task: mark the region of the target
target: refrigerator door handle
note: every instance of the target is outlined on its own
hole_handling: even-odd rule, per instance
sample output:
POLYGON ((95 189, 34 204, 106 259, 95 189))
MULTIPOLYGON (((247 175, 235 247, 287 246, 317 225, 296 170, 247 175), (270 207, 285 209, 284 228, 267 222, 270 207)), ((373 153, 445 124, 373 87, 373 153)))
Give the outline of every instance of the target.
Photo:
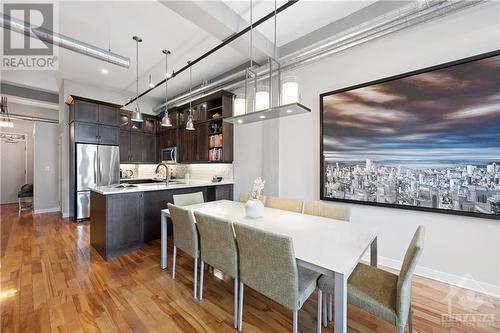
POLYGON ((94 182, 97 186, 98 185, 97 178, 97 162, 98 164, 97 157, 97 152, 98 151, 94 152, 94 158, 93 169, 94 173, 93 174, 94 178, 94 182))

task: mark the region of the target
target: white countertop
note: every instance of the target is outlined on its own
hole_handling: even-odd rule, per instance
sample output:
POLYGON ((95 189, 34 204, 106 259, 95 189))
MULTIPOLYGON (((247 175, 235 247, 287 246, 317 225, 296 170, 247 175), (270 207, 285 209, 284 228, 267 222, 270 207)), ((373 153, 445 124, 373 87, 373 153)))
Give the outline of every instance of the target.
POLYGON ((232 181, 226 181, 216 182, 196 180, 191 180, 185 183, 179 184, 169 184, 167 187, 165 183, 159 183, 137 184, 133 187, 129 187, 123 188, 121 187, 117 188, 118 184, 114 185, 106 186, 97 186, 93 188, 90 188, 90 190, 104 195, 139 192, 155 191, 170 190, 177 189, 198 187, 209 186, 230 185, 235 183, 232 181))

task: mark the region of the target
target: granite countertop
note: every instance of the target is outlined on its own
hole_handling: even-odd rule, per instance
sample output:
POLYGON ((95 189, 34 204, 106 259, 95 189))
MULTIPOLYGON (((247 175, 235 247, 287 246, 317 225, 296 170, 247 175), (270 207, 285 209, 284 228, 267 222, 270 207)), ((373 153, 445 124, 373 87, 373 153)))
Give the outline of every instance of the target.
POLYGON ((177 189, 208 186, 230 185, 234 184, 234 181, 224 180, 220 182, 203 181, 197 180, 191 180, 187 182, 169 184, 167 187, 165 183, 156 183, 136 184, 132 186, 124 187, 116 187, 120 184, 105 186, 97 186, 89 189, 100 194, 105 195, 125 193, 141 192, 154 191, 160 191, 172 189, 177 189))

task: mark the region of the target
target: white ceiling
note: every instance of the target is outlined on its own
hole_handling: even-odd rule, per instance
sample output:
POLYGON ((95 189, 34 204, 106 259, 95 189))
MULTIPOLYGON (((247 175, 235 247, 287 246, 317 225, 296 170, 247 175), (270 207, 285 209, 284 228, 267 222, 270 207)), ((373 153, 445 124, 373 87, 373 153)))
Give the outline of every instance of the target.
MULTIPOLYGON (((149 73, 153 74, 153 81, 158 82, 165 74, 164 56, 160 51, 166 47, 172 51, 169 61, 169 69, 178 69, 218 44, 221 40, 214 37, 193 20, 193 15, 171 10, 164 2, 144 0, 146 1, 69 1, 59 2, 59 33, 105 49, 109 47, 114 52, 131 58, 131 67, 128 69, 113 65, 63 49, 59 49, 59 71, 50 71, 2 72, 2 80, 49 90, 57 91, 59 82, 66 79, 106 89, 124 92, 132 97, 135 93, 135 42, 131 39, 134 34, 143 38, 139 51, 139 91, 147 89, 149 73), (109 72, 106 76, 100 72, 104 67, 109 72)), ((308 1, 304 0, 293 5, 278 15, 277 44, 283 45, 371 4, 375 0, 361 1, 308 1)), ((208 80, 247 61, 248 57, 235 46, 230 44, 193 67, 193 82, 198 85, 202 79, 208 80)), ((245 24, 249 21, 249 1, 223 1, 224 4, 241 17, 241 21, 245 24)), ((188 89, 190 72, 186 71, 169 82, 170 95, 175 95, 188 89)), ((254 1, 254 21, 274 10, 274 1, 254 1)), ((273 41, 274 23, 270 20, 257 28, 268 40, 273 41)), ((164 89, 159 88, 147 95, 160 101, 164 96, 164 89)), ((227 12, 216 19, 222 22, 226 19, 227 12)), ((278 8, 285 1, 278 1, 278 8)))

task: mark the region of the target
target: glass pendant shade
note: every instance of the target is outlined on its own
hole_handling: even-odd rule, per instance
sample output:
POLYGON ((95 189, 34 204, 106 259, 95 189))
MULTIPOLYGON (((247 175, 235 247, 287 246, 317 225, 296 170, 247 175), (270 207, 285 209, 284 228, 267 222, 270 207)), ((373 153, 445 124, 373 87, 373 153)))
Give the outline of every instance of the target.
POLYGON ((193 124, 193 119, 192 115, 189 115, 188 118, 186 125, 186 130, 191 130, 189 131, 195 130, 194 123, 193 124))
POLYGON ((288 77, 283 80, 284 81, 282 85, 282 104, 300 103, 300 100, 299 85, 296 77, 288 77))
POLYGON ((235 95, 233 102, 233 116, 237 116, 245 114, 245 109, 246 101, 244 95, 238 94, 240 95, 235 95))
POLYGON ((142 114, 139 109, 136 109, 132 114, 132 118, 131 120, 135 122, 143 122, 143 118, 142 114))
POLYGON ((267 109, 269 109, 270 105, 269 104, 269 93, 267 87, 263 86, 258 86, 257 89, 255 96, 255 111, 259 111, 267 109))

